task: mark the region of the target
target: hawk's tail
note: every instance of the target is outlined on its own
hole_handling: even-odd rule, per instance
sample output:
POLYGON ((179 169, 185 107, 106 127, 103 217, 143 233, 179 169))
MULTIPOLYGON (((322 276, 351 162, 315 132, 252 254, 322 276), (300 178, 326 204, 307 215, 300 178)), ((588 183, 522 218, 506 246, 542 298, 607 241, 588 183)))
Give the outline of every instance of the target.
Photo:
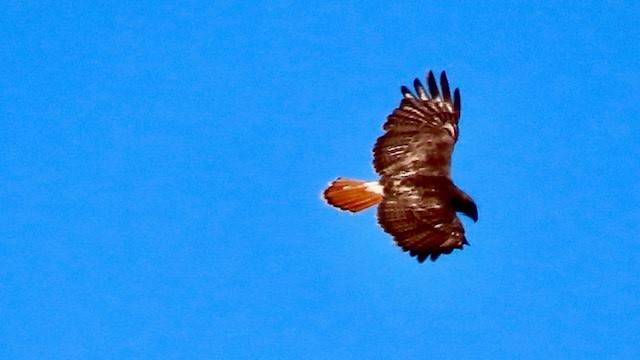
POLYGON ((353 212, 357 212, 377 204, 382 200, 383 190, 382 186, 376 181, 368 182, 343 178, 339 178, 329 184, 323 193, 324 199, 331 205, 343 210, 347 210, 353 212))

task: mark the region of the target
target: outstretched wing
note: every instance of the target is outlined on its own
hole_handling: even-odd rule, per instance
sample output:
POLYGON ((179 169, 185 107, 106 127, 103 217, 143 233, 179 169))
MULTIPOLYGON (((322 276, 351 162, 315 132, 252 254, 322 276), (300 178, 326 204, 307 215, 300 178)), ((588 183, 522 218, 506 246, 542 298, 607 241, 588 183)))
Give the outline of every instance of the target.
POLYGON ((382 228, 394 237, 394 241, 405 251, 409 251, 411 256, 415 256, 420 263, 429 258, 434 261, 442 254, 449 254, 455 249, 460 249, 468 243, 465 237, 464 229, 451 200, 457 193, 457 189, 448 178, 437 176, 411 176, 400 180, 392 178, 382 182, 385 186, 385 196, 378 208, 378 220, 382 228))
POLYGON ((460 95, 459 90, 455 88, 453 100, 450 95, 448 80, 444 71, 441 75, 441 84, 443 95, 439 91, 433 74, 430 70, 427 75, 428 93, 417 78, 414 82, 417 96, 404 86, 401 89, 403 96, 400 104, 387 119, 383 127, 386 133, 378 139, 374 147, 374 169, 382 176, 393 176, 403 173, 414 173, 418 171, 426 171, 432 174, 439 174, 450 177, 450 166, 453 147, 457 139, 458 131, 458 121, 460 114, 460 95))
POLYGON ((378 209, 378 220, 383 229, 394 237, 397 244, 421 262, 430 257, 433 261, 443 254, 448 254, 467 243, 461 222, 457 216, 454 202, 460 191, 452 184, 450 171, 452 152, 458 136, 458 122, 460 115, 460 90, 455 89, 453 99, 450 93, 448 81, 444 71, 440 79, 442 95, 431 70, 427 75, 428 92, 417 78, 414 82, 416 96, 406 87, 402 87, 403 98, 399 106, 387 119, 383 127, 386 133, 378 139, 374 147, 374 165, 376 172, 381 175, 381 183, 384 187, 384 197, 378 209))

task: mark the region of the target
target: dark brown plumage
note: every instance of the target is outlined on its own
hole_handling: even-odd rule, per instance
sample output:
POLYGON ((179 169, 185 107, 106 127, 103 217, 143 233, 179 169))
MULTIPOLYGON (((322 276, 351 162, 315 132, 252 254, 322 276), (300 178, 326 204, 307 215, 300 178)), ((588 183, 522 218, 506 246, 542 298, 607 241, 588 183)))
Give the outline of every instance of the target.
POLYGON ((336 181, 325 190, 325 198, 331 204, 344 210, 357 211, 362 210, 362 206, 352 209, 340 205, 349 202, 344 200, 337 204, 336 199, 353 197, 355 189, 359 189, 358 196, 364 198, 358 203, 372 206, 378 203, 378 220, 382 228, 393 237, 397 244, 421 262, 428 258, 435 261, 441 254, 447 254, 468 244, 462 224, 456 213, 461 212, 477 221, 478 217, 477 208, 472 198, 454 185, 451 178, 451 160, 454 146, 458 138, 458 125, 461 107, 459 90, 455 89, 452 99, 446 74, 442 71, 439 90, 434 74, 430 70, 427 75, 428 92, 417 78, 414 82, 415 95, 405 86, 400 87, 403 97, 399 106, 388 117, 382 128, 387 132, 377 140, 373 150, 375 171, 380 175, 379 188, 370 183, 358 182, 359 186, 337 188, 336 181))

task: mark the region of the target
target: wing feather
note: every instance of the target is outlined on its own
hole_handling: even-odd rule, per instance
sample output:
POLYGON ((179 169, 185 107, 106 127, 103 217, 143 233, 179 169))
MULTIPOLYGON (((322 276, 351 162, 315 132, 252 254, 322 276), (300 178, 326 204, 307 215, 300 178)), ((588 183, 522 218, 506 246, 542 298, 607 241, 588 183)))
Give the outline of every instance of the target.
POLYGON ((432 71, 430 70, 427 75, 427 81, 429 89, 431 95, 431 99, 435 100, 436 99, 440 98, 440 96, 437 84, 434 76, 432 71))
POLYGON ((451 102, 451 95, 448 80, 445 71, 442 71, 440 80, 443 94, 443 97, 445 102, 451 102))
POLYGON ((421 100, 426 101, 430 100, 429 99, 427 93, 422 84, 418 78, 417 77, 414 81, 414 87, 416 90, 416 92, 421 100))
POLYGON ((401 91, 403 95, 404 98, 411 99, 415 99, 415 97, 411 91, 405 86, 401 86, 401 91))
POLYGON ((457 118, 459 119, 461 115, 461 100, 460 93, 458 88, 456 88, 454 92, 454 107, 457 118))

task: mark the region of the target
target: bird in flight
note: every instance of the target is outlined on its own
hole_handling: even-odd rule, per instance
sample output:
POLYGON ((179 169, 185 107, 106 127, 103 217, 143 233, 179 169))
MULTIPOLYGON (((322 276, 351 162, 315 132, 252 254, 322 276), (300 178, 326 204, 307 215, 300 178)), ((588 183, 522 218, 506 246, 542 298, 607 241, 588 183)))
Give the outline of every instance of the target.
POLYGON ((415 94, 405 86, 400 87, 403 97, 399 105, 388 117, 383 126, 385 134, 377 139, 373 149, 373 166, 381 178, 377 181, 364 181, 345 178, 335 179, 322 193, 327 203, 342 210, 357 212, 378 204, 377 215, 380 226, 393 237, 398 246, 422 263, 428 258, 434 262, 441 254, 449 254, 455 249, 461 249, 468 244, 463 226, 456 213, 463 213, 477 223, 478 217, 477 206, 471 197, 454 184, 451 177, 451 161, 453 150, 459 135, 458 123, 460 118, 461 102, 459 89, 455 89, 452 97, 445 71, 440 74, 440 90, 433 74, 430 70, 426 75, 427 90, 418 78, 414 80, 415 94))

